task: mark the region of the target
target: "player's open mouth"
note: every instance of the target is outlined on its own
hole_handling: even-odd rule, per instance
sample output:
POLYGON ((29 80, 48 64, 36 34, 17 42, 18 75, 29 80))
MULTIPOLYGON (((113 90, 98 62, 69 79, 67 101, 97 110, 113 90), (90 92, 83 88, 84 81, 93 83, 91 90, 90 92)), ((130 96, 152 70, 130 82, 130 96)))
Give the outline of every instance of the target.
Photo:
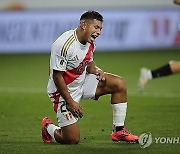
POLYGON ((91 36, 93 39, 94 41, 98 36, 95 35, 91 35, 91 36))

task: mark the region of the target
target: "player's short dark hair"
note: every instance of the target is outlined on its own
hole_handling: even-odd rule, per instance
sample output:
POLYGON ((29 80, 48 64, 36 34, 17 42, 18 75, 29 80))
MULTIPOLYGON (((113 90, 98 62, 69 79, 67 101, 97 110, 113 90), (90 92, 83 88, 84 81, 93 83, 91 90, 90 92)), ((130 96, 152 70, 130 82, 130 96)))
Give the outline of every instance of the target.
POLYGON ((90 10, 85 12, 81 15, 80 20, 80 21, 84 19, 87 20, 89 19, 90 20, 96 19, 102 22, 103 22, 103 16, 99 13, 96 11, 95 11, 90 10))

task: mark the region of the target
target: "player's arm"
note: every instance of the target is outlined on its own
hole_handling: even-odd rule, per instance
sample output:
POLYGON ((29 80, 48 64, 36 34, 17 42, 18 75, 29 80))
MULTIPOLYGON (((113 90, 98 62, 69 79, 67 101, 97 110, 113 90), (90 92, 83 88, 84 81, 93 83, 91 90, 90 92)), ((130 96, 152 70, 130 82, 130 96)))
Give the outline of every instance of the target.
POLYGON ((103 71, 99 68, 97 67, 94 61, 91 62, 87 65, 87 69, 86 69, 88 73, 94 74, 97 75, 97 79, 100 80, 104 81, 105 79, 104 75, 105 75, 103 71))
POLYGON ((180 5, 180 0, 174 0, 174 4, 180 5))
POLYGON ((65 72, 61 71, 53 70, 53 79, 56 86, 62 97, 64 98, 68 105, 69 109, 74 116, 82 118, 81 117, 83 116, 82 109, 82 108, 79 103, 75 102, 72 98, 68 91, 68 89, 63 77, 63 73, 65 72))

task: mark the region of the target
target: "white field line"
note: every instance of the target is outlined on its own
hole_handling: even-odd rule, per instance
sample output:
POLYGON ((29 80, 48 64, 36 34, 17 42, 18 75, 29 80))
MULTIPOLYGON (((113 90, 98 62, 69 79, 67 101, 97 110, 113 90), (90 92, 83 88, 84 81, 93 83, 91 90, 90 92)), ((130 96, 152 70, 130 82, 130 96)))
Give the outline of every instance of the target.
MULTIPOLYGON (((160 97, 175 98, 180 98, 180 93, 176 92, 176 93, 169 92, 167 91, 165 92, 166 91, 156 92, 147 92, 145 91, 141 93, 139 93, 136 91, 128 91, 128 96, 134 96, 149 97, 160 97)), ((0 93, 31 93, 44 94, 42 93, 46 94, 47 93, 46 91, 46 87, 44 88, 34 88, 18 87, 0 87, 0 93)))
POLYGON ((8 93, 37 93, 42 94, 43 93, 47 93, 46 90, 46 88, 32 88, 18 87, 0 87, 0 93, 5 93, 3 92, 8 93))
POLYGON ((141 93, 131 91, 127 93, 129 94, 127 95, 131 96, 135 96, 148 97, 159 97, 174 98, 180 98, 180 93, 176 92, 177 93, 167 92, 168 91, 164 92, 160 91, 162 92, 145 92, 145 91, 141 93))

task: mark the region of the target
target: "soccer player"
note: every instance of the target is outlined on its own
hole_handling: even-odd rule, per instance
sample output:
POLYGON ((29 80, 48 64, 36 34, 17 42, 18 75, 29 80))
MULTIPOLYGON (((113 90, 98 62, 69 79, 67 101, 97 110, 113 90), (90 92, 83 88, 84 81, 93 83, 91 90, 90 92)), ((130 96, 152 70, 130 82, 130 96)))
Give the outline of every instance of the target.
POLYGON ((80 133, 77 122, 79 118, 83 118, 83 109, 79 103, 81 99, 91 99, 98 100, 99 97, 106 94, 111 94, 111 102, 113 113, 113 122, 114 130, 112 131, 111 138, 114 141, 138 142, 138 136, 133 135, 127 131, 124 126, 124 123, 126 115, 127 104, 126 87, 124 79, 116 75, 108 73, 103 72, 100 68, 98 68, 93 60, 93 53, 95 49, 95 39, 101 34, 103 19, 102 15, 95 11, 86 11, 80 18, 80 22, 77 28, 73 30, 70 30, 64 33, 53 43, 51 52, 50 63, 50 76, 47 88, 48 93, 53 102, 54 110, 57 114, 58 127, 54 125, 50 118, 46 117, 42 120, 42 140, 47 143, 52 142, 53 138, 57 142, 63 144, 75 144, 79 143, 80 139, 80 133))
POLYGON ((176 61, 172 60, 173 61, 169 61, 169 63, 162 66, 153 70, 152 70, 145 68, 141 68, 140 73, 140 75, 138 85, 140 91, 144 90, 144 86, 151 80, 157 78, 166 76, 171 75, 178 73, 180 73, 180 61, 176 61))

